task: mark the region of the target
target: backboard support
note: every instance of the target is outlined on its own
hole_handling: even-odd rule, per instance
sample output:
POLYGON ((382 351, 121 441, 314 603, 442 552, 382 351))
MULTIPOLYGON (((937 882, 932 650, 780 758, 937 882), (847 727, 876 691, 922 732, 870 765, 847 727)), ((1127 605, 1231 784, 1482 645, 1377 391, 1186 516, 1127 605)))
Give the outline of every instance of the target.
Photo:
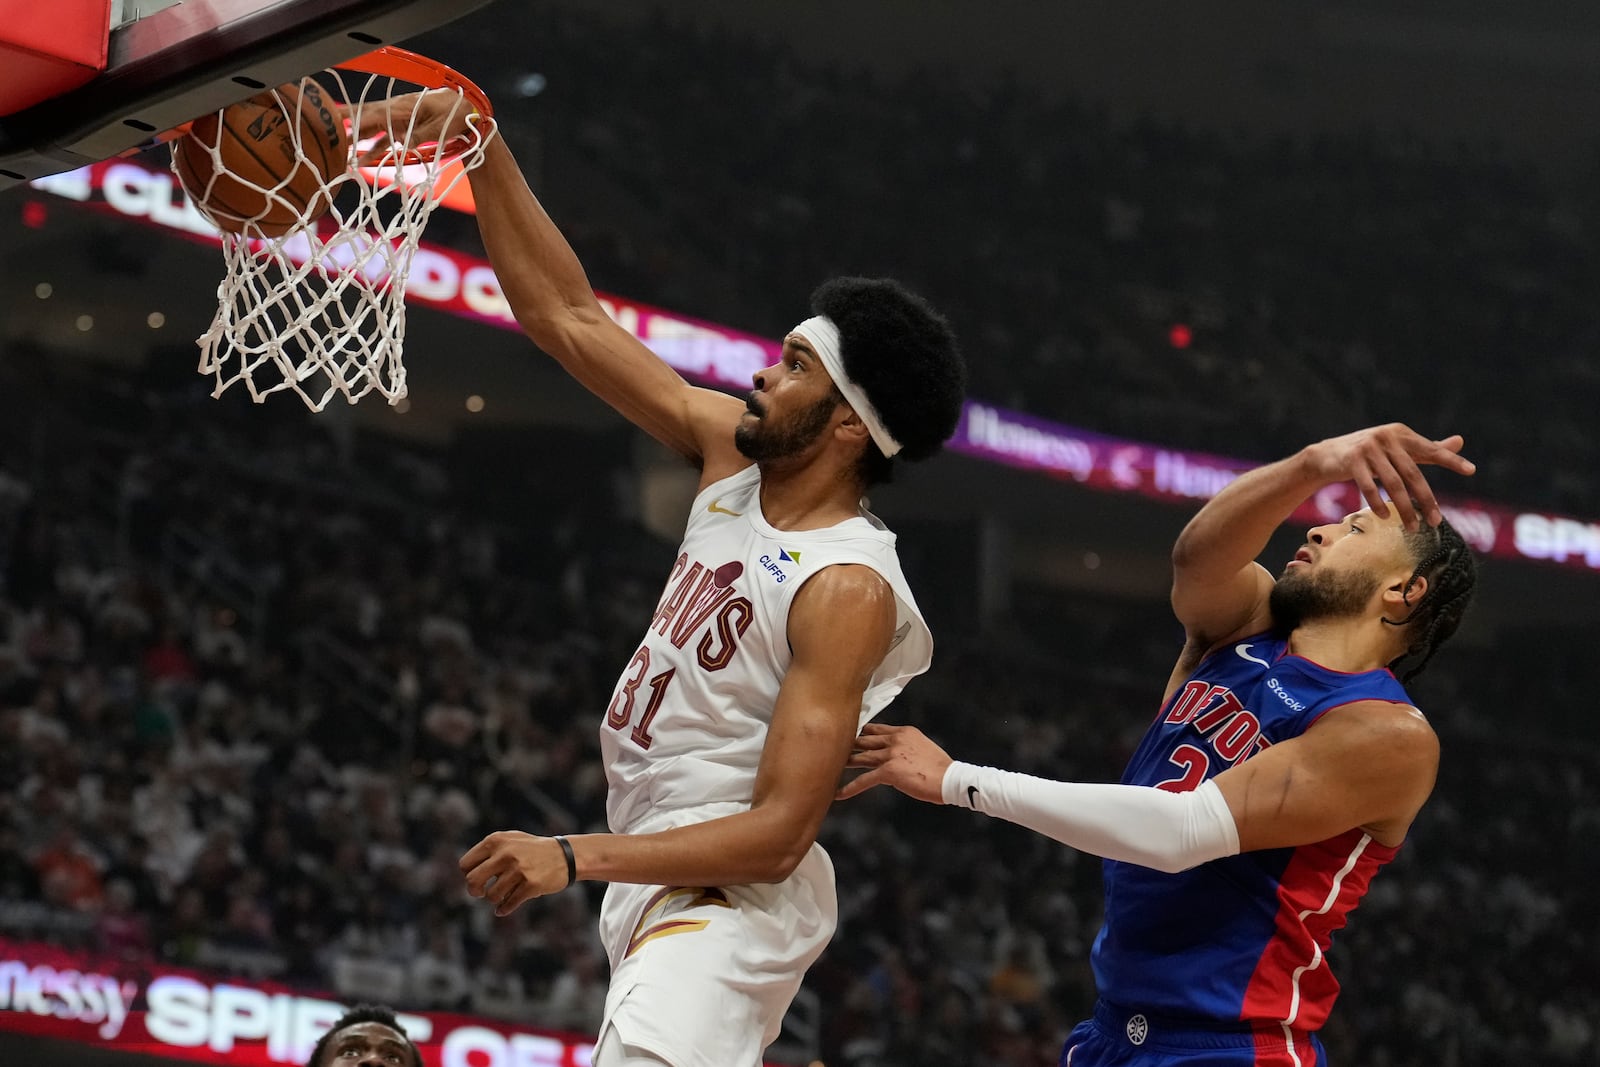
POLYGON ((427 31, 486 5, 492 0, 186 0, 110 28, 107 69, 83 86, 0 119, 0 189, 75 168, 149 145, 166 131, 262 91, 427 31))

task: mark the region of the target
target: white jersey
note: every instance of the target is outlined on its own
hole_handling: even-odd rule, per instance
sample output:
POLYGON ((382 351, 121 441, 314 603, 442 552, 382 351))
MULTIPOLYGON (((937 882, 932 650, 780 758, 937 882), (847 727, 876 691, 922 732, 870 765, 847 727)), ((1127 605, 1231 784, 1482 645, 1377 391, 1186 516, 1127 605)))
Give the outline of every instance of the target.
POLYGON ((599 735, 609 786, 607 818, 612 832, 630 832, 648 815, 712 803, 733 802, 748 806, 776 700, 792 657, 787 638, 787 618, 794 595, 809 577, 834 564, 859 564, 872 568, 890 585, 898 602, 894 643, 864 692, 858 726, 865 725, 931 664, 932 638, 899 566, 893 534, 868 512, 828 528, 800 532, 776 531, 762 516, 759 503, 760 471, 754 465, 705 488, 695 499, 680 551, 643 641, 615 687, 599 735))

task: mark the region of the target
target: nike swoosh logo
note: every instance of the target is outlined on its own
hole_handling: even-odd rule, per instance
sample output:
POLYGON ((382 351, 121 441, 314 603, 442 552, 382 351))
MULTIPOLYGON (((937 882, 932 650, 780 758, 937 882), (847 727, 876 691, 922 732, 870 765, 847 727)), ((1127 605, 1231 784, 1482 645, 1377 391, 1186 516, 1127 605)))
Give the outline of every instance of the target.
POLYGON ((1254 646, 1250 644, 1244 644, 1235 646, 1236 653, 1242 658, 1265 667, 1271 668, 1271 664, 1266 660, 1256 656, 1249 654, 1249 649, 1254 646))
POLYGON ((975 798, 979 791, 977 787, 973 786, 967 786, 967 792, 969 807, 975 809, 975 798))
POLYGON ((890 651, 898 647, 907 637, 911 628, 911 624, 908 620, 900 626, 896 631, 891 642, 890 651))
POLYGON ((716 514, 720 514, 735 517, 740 517, 742 513, 737 512, 726 509, 720 507, 720 497, 711 502, 707 509, 709 513, 716 514))

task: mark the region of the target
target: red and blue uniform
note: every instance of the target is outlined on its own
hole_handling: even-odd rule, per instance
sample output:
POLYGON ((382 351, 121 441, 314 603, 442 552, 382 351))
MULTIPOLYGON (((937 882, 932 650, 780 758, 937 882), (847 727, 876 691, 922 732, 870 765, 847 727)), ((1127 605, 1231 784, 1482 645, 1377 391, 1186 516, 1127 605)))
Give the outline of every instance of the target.
MULTIPOLYGON (((1326 1063, 1315 1033, 1327 1018, 1339 988, 1324 958, 1332 937, 1365 893, 1371 878, 1396 853, 1357 828, 1316 844, 1243 853, 1172 875, 1125 862, 1104 862, 1106 919, 1093 947, 1092 962, 1101 999, 1094 1017, 1073 1031, 1062 1054, 1062 1067, 1155 1067, 1166 1063, 1223 1067, 1310 1067, 1326 1063)), ((1387 669, 1351 674, 1329 669, 1288 652, 1286 638, 1260 634, 1211 652, 1165 704, 1131 760, 1121 782, 1186 792, 1266 747, 1299 736, 1328 711, 1360 700, 1411 704, 1399 681, 1387 669)))

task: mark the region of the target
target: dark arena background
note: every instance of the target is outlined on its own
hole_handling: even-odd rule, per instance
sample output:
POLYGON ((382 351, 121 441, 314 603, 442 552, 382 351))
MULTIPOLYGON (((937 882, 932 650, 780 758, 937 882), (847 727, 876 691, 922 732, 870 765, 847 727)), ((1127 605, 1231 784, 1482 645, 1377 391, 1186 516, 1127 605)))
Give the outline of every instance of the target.
MULTIPOLYGON (((1478 476, 1435 478, 1446 512, 1483 559, 1479 603, 1413 691, 1443 740, 1441 781, 1404 847, 1329 954, 1344 990, 1323 1039, 1340 1067, 1600 1064, 1600 1002, 1589 967, 1600 938, 1592 879, 1600 872, 1600 732, 1593 709, 1600 611, 1600 7, 1571 0, 1185 4, 834 0, 809 4, 497 2, 403 42, 473 77, 495 101, 501 132, 617 318, 693 380, 740 393, 827 275, 899 276, 949 315, 972 369, 967 416, 947 453, 874 493, 938 641, 933 667, 884 716, 919 726, 965 758, 1065 780, 1113 781, 1152 714, 1183 637, 1167 603, 1172 540, 1198 505, 1238 474, 1318 439, 1386 420, 1464 438, 1478 476)), ((673 559, 695 475, 565 377, 510 322, 470 215, 445 206, 429 221, 413 278, 406 348, 410 397, 310 412, 290 398, 211 397, 193 341, 213 315, 221 266, 214 230, 184 204, 159 149, 9 187, 0 203, 0 1063, 12 1066, 298 1065, 343 1004, 381 1000, 403 1012, 431 1067, 586 1065, 606 992, 593 882, 497 920, 462 891, 456 857, 490 828, 573 833, 604 826, 596 723, 673 559)), ((841 927, 807 980, 768 1062, 833 1067, 1048 1065, 1095 998, 1087 954, 1101 915, 1099 863, 1024 830, 879 791, 834 807, 821 834, 840 875, 841 927)), ((1354 490, 1332 489, 1280 531, 1264 560, 1276 570, 1311 525, 1359 507, 1354 490)))

